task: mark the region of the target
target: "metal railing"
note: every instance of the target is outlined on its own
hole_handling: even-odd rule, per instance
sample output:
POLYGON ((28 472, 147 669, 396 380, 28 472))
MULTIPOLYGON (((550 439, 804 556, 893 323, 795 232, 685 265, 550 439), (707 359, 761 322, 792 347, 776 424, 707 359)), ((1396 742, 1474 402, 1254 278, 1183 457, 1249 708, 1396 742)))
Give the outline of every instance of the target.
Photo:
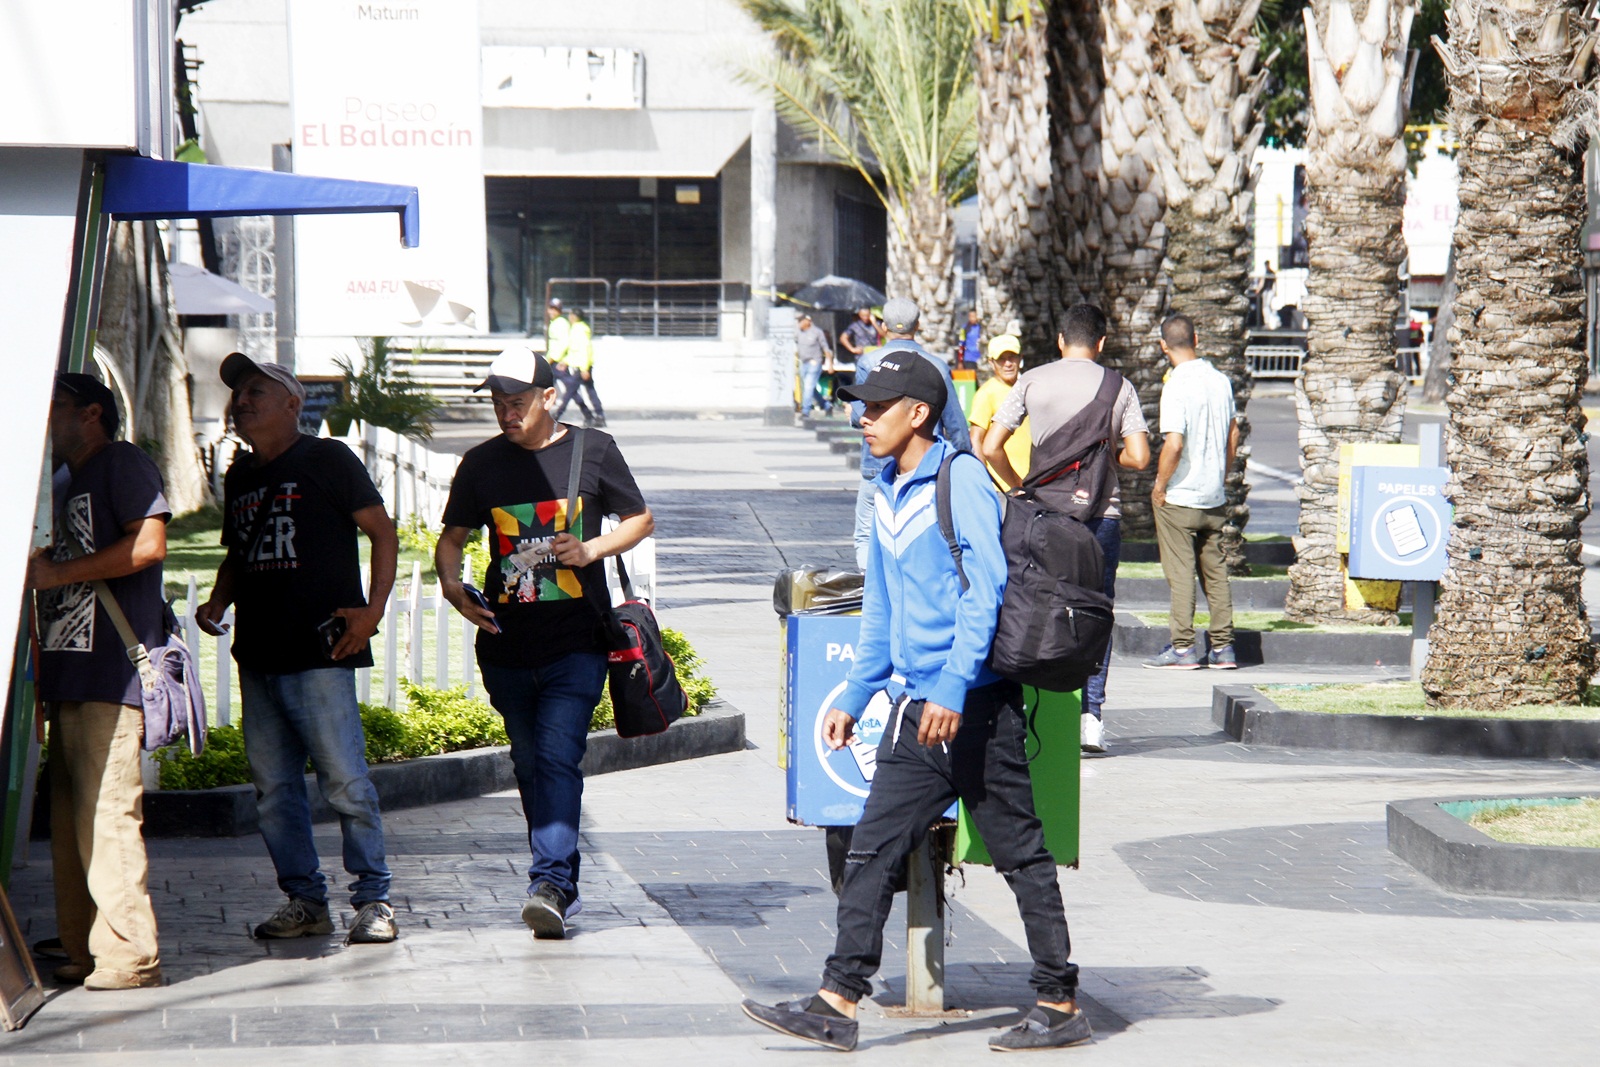
POLYGON ((714 338, 720 335, 724 315, 744 316, 751 293, 748 283, 718 279, 667 280, 582 278, 548 278, 545 288, 545 304, 555 295, 583 310, 595 333, 635 337, 686 338, 714 338))

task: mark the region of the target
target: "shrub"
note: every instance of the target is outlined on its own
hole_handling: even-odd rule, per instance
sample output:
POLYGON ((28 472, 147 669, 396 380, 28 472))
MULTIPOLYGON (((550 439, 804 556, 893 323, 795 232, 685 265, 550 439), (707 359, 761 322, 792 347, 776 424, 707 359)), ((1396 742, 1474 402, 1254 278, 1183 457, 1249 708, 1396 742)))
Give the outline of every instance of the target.
POLYGON ((242 730, 238 725, 213 726, 208 732, 206 748, 200 757, 192 756, 185 742, 153 752, 153 757, 158 764, 160 787, 165 790, 195 790, 247 783, 253 780, 245 756, 242 730))

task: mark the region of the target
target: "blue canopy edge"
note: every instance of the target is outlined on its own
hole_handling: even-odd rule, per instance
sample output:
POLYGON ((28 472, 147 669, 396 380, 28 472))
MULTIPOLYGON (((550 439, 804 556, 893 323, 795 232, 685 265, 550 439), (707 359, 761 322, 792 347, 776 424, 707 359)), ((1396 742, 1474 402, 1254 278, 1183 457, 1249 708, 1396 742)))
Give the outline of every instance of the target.
POLYGON ((370 213, 394 211, 400 215, 402 244, 409 249, 419 246, 419 195, 415 187, 270 171, 156 160, 141 156, 119 155, 107 158, 103 210, 118 220, 228 217, 235 216, 370 213))

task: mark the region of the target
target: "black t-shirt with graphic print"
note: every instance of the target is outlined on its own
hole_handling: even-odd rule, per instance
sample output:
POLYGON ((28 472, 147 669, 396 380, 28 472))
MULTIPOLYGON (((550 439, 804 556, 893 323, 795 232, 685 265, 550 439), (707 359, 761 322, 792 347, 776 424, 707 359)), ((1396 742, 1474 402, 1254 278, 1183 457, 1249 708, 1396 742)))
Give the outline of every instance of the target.
POLYGON ((599 613, 585 598, 603 586, 596 566, 585 577, 557 562, 549 549, 552 537, 565 530, 586 541, 599 535, 602 515, 630 516, 645 511, 645 502, 613 438, 600 431, 570 429, 558 441, 538 450, 527 450, 500 435, 466 452, 458 468, 442 520, 446 526, 489 529, 491 561, 482 585, 502 632, 498 635, 478 632, 477 653, 483 663, 512 668, 537 668, 574 652, 606 649, 599 613), (577 517, 568 523, 568 483, 575 432, 586 434, 577 517))
POLYGON ((224 482, 225 510, 222 543, 229 548, 236 567, 236 623, 232 651, 240 666, 263 673, 277 674, 332 667, 370 667, 373 663, 370 647, 336 662, 326 659, 317 627, 340 608, 365 606, 355 512, 384 501, 362 464, 343 443, 302 435, 289 449, 269 463, 260 464, 253 453, 243 453, 229 468, 224 482), (263 505, 270 510, 252 544, 246 545, 263 505))
MULTIPOLYGON (((38 681, 42 700, 68 702, 100 701, 137 706, 141 701, 139 680, 121 638, 89 582, 55 587, 38 593, 41 658, 38 681)), ((123 538, 128 524, 149 517, 171 515, 160 475, 153 461, 133 443, 115 441, 90 458, 76 473, 63 465, 54 473, 55 535, 50 557, 58 562, 101 551, 123 538)), ((165 644, 162 564, 157 563, 128 576, 107 579, 107 585, 142 644, 151 649, 165 644)))

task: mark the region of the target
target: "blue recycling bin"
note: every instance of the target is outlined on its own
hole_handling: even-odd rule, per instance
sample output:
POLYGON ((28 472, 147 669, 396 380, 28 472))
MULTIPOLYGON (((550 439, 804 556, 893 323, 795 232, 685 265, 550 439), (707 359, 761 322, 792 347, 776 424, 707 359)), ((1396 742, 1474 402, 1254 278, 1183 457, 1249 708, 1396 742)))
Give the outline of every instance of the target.
MULTIPOLYGON (((822 720, 841 694, 853 663, 860 625, 860 615, 814 614, 799 612, 786 616, 782 666, 784 679, 780 743, 781 763, 786 775, 787 818, 800 825, 828 827, 853 826, 859 821, 871 784, 877 748, 890 717, 891 703, 882 691, 874 696, 858 722, 852 743, 837 751, 829 750, 822 737, 822 720)), ((955 819, 954 804, 945 817, 955 819)))

